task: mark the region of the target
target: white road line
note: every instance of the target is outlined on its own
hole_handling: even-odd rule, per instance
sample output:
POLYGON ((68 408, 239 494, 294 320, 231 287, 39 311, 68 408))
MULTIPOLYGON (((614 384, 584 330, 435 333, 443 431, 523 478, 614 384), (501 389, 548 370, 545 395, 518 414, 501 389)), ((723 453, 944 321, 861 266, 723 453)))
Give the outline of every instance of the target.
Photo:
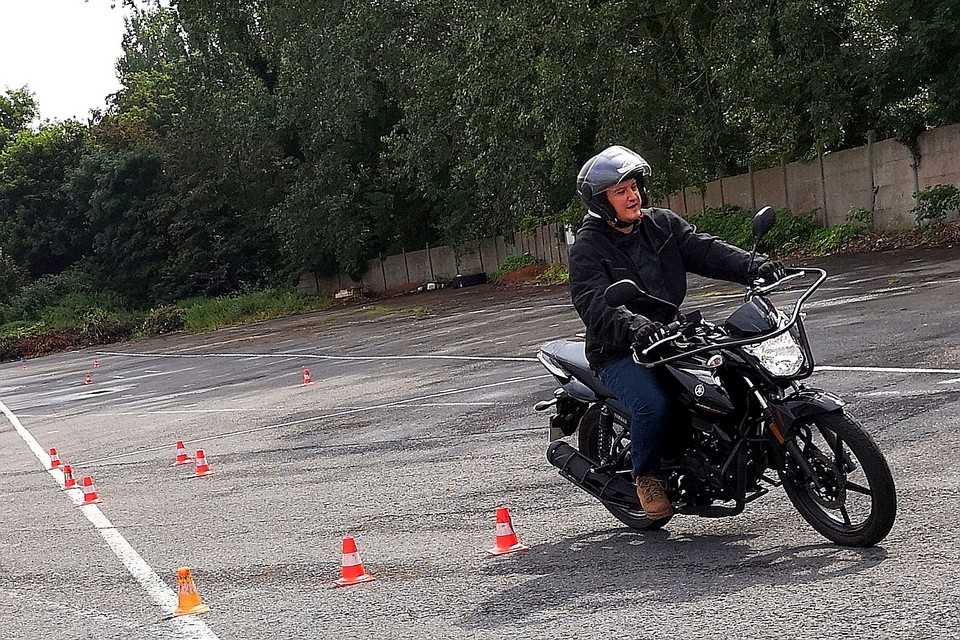
MULTIPOLYGON (((90 522, 129 572, 142 586, 153 601, 167 613, 171 612, 178 603, 177 594, 161 580, 156 573, 127 541, 96 505, 82 505, 82 493, 78 488, 64 492, 90 522)), ((64 483, 63 472, 59 469, 49 470, 50 458, 32 435, 6 405, 0 402, 0 408, 15 429, 56 483, 62 490, 64 483)), ((203 621, 196 617, 179 616, 168 620, 184 639, 208 640, 217 640, 217 636, 203 621)))
MULTIPOLYGON (((530 357, 465 356, 443 355, 375 356, 339 356, 306 353, 298 354, 283 353, 263 354, 238 354, 234 353, 212 354, 174 354, 152 353, 96 352, 100 355, 163 358, 194 358, 217 357, 231 358, 268 357, 297 357, 330 360, 360 361, 395 360, 421 360, 428 359, 451 360, 529 362, 537 362, 536 358, 530 357)), ((816 365, 815 371, 839 371, 885 373, 904 373, 960 375, 960 369, 935 369, 913 368, 816 365)))
POLYGON ((960 369, 936 369, 914 368, 882 367, 858 366, 844 366, 816 365, 815 371, 861 372, 884 373, 934 374, 960 375, 960 369))
POLYGON ((296 357, 311 359, 353 361, 419 360, 429 360, 433 359, 442 360, 491 361, 526 362, 537 362, 536 358, 530 357, 474 356, 441 355, 437 354, 419 355, 404 355, 352 356, 345 355, 339 356, 323 354, 299 353, 215 353, 193 354, 150 353, 111 352, 97 352, 98 355, 109 356, 119 356, 149 358, 204 358, 209 357, 232 358, 272 358, 279 357, 292 358, 296 357))
POLYGON ((949 379, 941 381, 940 381, 936 384, 954 384, 960 382, 960 378, 952 378, 954 379, 949 379))
MULTIPOLYGON (((218 440, 297 425, 327 419, 367 412, 400 407, 414 403, 418 406, 430 406, 422 401, 482 389, 546 378, 554 379, 552 375, 548 374, 534 376, 511 378, 500 382, 461 389, 452 389, 417 397, 371 406, 338 410, 331 413, 323 414, 281 423, 266 425, 199 438, 192 439, 192 443, 198 443, 218 440)), ((170 444, 165 444, 158 446, 142 448, 115 455, 77 462, 77 466, 89 466, 111 461, 168 449, 170 444)))

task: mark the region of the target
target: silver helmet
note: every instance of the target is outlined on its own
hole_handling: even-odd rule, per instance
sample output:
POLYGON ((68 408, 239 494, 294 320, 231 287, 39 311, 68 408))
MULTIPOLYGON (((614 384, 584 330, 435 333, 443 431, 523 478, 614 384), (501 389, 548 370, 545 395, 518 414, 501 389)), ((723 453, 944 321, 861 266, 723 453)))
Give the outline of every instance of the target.
POLYGON ((645 208, 649 206, 649 197, 645 188, 644 179, 652 175, 652 168, 640 155, 623 146, 616 145, 608 147, 585 163, 578 174, 576 186, 577 193, 591 214, 617 222, 617 215, 606 196, 606 189, 631 178, 635 178, 641 194, 641 206, 645 208))

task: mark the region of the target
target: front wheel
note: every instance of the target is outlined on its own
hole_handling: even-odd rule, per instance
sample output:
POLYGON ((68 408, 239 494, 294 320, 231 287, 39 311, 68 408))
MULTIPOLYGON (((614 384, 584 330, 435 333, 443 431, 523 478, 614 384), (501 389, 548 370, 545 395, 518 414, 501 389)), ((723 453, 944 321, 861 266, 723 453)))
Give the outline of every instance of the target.
MULTIPOLYGON (((578 427, 578 447, 580 452, 598 464, 605 464, 615 459, 628 444, 621 440, 612 443, 613 434, 602 434, 599 408, 593 408, 586 413, 581 420, 578 427), (606 445, 600 443, 607 441, 606 445)), ((642 530, 655 530, 664 526, 672 518, 668 517, 657 520, 649 520, 642 509, 630 510, 619 506, 606 503, 601 501, 605 508, 622 523, 632 528, 642 530)), ((625 457, 629 468, 630 457, 627 451, 625 457)))
POLYGON ((839 545, 858 547, 871 546, 881 541, 892 528, 896 513, 896 493, 892 474, 880 449, 859 424, 841 410, 808 417, 793 427, 793 439, 799 452, 813 473, 813 477, 788 455, 785 466, 780 475, 786 493, 803 518, 822 535, 839 545))

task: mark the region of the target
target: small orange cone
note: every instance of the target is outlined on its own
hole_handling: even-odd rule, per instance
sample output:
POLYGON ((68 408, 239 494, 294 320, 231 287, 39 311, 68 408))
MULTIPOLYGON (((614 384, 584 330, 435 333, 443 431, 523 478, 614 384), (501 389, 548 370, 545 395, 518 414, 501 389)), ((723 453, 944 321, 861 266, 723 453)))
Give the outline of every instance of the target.
POLYGON ((334 581, 334 586, 348 586, 373 581, 375 578, 365 572, 355 541, 351 536, 345 536, 342 542, 342 567, 341 578, 334 581))
POLYGON ((100 366, 99 362, 98 360, 94 360, 93 363, 93 367, 95 368, 99 368, 100 366))
POLYGON ((57 452, 55 448, 50 448, 49 453, 51 461, 50 462, 50 470, 60 467, 61 463, 60 459, 57 452))
POLYGON ((191 570, 186 567, 180 567, 177 574, 178 588, 178 606, 173 610, 173 615, 179 616, 184 615, 205 613, 209 611, 209 606, 202 602, 192 577, 191 570))
POLYGON ((64 476, 64 490, 76 488, 77 484, 72 474, 72 469, 70 465, 63 465, 62 469, 64 476))
POLYGON ((196 450, 196 476, 200 477, 212 474, 213 472, 206 463, 203 450, 196 450))
POLYGON ((499 555, 515 552, 527 551, 530 548, 519 543, 516 535, 513 529, 509 512, 506 507, 499 507, 496 512, 496 546, 488 550, 488 554, 499 555))
POLYGON ((187 452, 182 441, 178 440, 176 443, 176 457, 175 461, 172 466, 180 466, 188 463, 192 461, 187 452))
POLYGON ((84 500, 83 504, 86 505, 102 502, 97 493, 91 477, 89 476, 84 476, 82 480, 82 489, 84 496, 84 500))
POLYGON ((309 369, 304 368, 303 371, 303 385, 309 385, 314 384, 309 369))
POLYGON ((90 375, 91 374, 85 374, 84 383, 85 385, 89 385, 93 383, 92 379, 90 375))

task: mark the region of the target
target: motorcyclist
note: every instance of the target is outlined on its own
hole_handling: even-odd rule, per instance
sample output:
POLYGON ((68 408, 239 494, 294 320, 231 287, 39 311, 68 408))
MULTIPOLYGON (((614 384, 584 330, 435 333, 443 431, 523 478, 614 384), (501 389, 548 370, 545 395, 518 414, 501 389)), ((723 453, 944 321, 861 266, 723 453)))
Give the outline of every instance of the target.
POLYGON ((577 193, 588 209, 569 253, 569 284, 574 305, 586 328, 586 357, 605 386, 632 411, 630 433, 633 477, 641 505, 647 517, 655 521, 672 515, 672 507, 657 473, 659 469, 661 445, 668 418, 669 400, 651 368, 640 367, 632 360, 631 345, 647 346, 664 336, 663 327, 674 319, 675 311, 648 299, 612 309, 604 302, 603 293, 607 286, 622 279, 634 280, 646 293, 679 306, 685 298, 688 272, 745 285, 755 277, 771 283, 782 276, 782 264, 762 258, 751 265, 750 254, 715 237, 697 232, 695 228, 671 210, 652 207, 644 182, 652 173, 650 165, 638 154, 622 146, 611 146, 584 163, 576 182, 577 193))

